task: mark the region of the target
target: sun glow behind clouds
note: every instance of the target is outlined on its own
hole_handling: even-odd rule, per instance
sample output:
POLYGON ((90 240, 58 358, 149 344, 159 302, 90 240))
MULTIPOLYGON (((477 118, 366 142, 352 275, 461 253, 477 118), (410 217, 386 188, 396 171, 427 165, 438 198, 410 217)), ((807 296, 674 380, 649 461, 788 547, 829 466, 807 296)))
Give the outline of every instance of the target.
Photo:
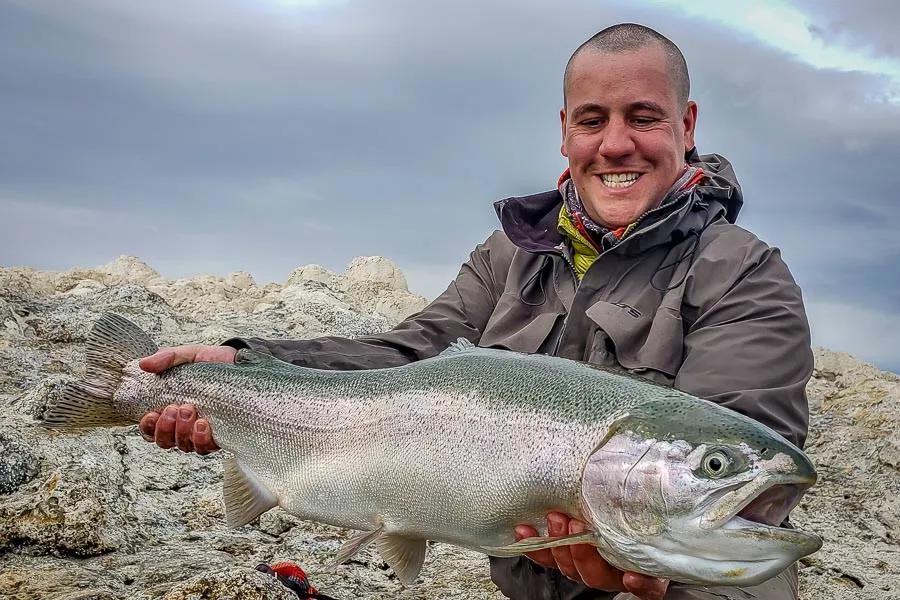
POLYGON ((289 8, 294 7, 317 7, 325 3, 328 0, 267 0, 280 6, 289 8))
POLYGON ((772 47, 779 49, 816 68, 867 73, 887 78, 883 99, 900 104, 900 61, 885 57, 877 57, 861 50, 828 43, 813 33, 815 26, 810 17, 799 10, 780 0, 761 2, 750 0, 734 0, 727 2, 716 0, 693 0, 687 3, 676 0, 653 0, 653 4, 669 6, 692 17, 714 21, 753 37, 772 47))

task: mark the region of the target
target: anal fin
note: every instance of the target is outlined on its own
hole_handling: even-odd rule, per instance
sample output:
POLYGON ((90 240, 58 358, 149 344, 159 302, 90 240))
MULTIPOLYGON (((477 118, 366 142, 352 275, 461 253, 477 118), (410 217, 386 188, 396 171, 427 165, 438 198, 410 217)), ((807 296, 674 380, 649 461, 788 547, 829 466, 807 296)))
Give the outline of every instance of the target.
POLYGON ((410 585, 414 582, 420 571, 425 559, 427 544, 425 539, 387 534, 377 539, 377 548, 381 556, 394 571, 403 584, 410 585))
POLYGON ((264 512, 278 505, 278 499, 257 477, 252 471, 243 467, 233 456, 224 461, 223 494, 226 512, 226 521, 229 526, 235 528, 240 527, 250 522, 264 512))
POLYGON ((384 526, 382 525, 377 529, 370 531, 364 531, 354 536, 342 545, 337 554, 332 564, 335 566, 344 563, 370 544, 383 533, 384 526))

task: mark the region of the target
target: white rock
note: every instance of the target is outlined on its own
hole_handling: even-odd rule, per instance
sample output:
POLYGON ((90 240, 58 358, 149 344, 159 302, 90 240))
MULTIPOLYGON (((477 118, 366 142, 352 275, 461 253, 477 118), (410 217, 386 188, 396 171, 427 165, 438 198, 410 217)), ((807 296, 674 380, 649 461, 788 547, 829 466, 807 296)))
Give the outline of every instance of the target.
POLYGON ((104 282, 110 285, 116 284, 129 283, 146 286, 148 284, 160 279, 160 274, 138 258, 131 256, 122 255, 109 263, 98 267, 94 270, 104 276, 104 282))
POLYGON ((359 257, 352 260, 346 268, 345 275, 348 279, 355 280, 369 281, 381 284, 388 288, 397 290, 408 291, 407 280, 396 264, 386 258, 378 256, 369 257, 359 257))
POLYGON ((328 283, 334 280, 337 276, 336 274, 322 266, 314 264, 309 264, 295 269, 290 275, 285 283, 285 286, 293 285, 303 281, 314 281, 324 283, 328 283))
POLYGON ((77 282, 76 285, 67 291, 63 292, 63 295, 79 297, 87 296, 93 294, 106 288, 107 286, 100 282, 92 279, 82 279, 77 282))
POLYGON ((231 273, 225 278, 225 284, 240 290, 246 290, 255 285, 255 282, 252 276, 246 272, 240 271, 231 273))

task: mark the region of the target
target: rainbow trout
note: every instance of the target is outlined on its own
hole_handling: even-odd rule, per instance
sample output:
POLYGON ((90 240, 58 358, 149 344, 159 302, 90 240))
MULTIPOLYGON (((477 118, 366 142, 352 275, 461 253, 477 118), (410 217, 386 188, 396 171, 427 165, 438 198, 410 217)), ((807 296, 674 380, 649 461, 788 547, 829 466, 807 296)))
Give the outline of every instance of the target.
POLYGON ((562 358, 478 348, 461 339, 439 356, 394 368, 359 371, 332 371, 302 368, 253 351, 239 350, 234 364, 196 363, 175 367, 159 375, 143 372, 136 361, 158 349, 144 331, 118 315, 106 315, 94 326, 87 343, 85 380, 70 385, 44 418, 51 428, 93 427, 136 423, 144 413, 172 403, 192 403, 211 423, 217 444, 232 454, 225 461, 223 492, 227 524, 238 528, 276 505, 301 518, 362 531, 337 552, 341 562, 372 542, 403 583, 413 582, 423 565, 427 540, 445 542, 496 556, 512 556, 539 549, 570 544, 592 544, 612 566, 681 582, 711 585, 753 585, 770 578, 801 557, 819 549, 822 540, 813 534, 779 526, 816 478, 814 467, 802 451, 760 423, 710 402, 650 382, 562 358), (540 531, 548 511, 562 511, 585 522, 590 530, 582 534, 514 540, 514 526, 528 523, 540 531))

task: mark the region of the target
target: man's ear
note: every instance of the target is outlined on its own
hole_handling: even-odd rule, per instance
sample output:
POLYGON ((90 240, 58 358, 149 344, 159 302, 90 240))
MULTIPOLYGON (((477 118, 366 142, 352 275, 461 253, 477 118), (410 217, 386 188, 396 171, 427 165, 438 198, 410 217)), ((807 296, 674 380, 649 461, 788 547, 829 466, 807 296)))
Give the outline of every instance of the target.
POLYGON ((685 110, 683 117, 685 153, 695 147, 695 131, 698 113, 698 108, 696 102, 693 101, 689 101, 685 110))
POLYGON ((561 133, 561 145, 560 149, 562 156, 568 158, 568 152, 566 146, 566 126, 567 118, 565 108, 561 108, 560 111, 561 133))

